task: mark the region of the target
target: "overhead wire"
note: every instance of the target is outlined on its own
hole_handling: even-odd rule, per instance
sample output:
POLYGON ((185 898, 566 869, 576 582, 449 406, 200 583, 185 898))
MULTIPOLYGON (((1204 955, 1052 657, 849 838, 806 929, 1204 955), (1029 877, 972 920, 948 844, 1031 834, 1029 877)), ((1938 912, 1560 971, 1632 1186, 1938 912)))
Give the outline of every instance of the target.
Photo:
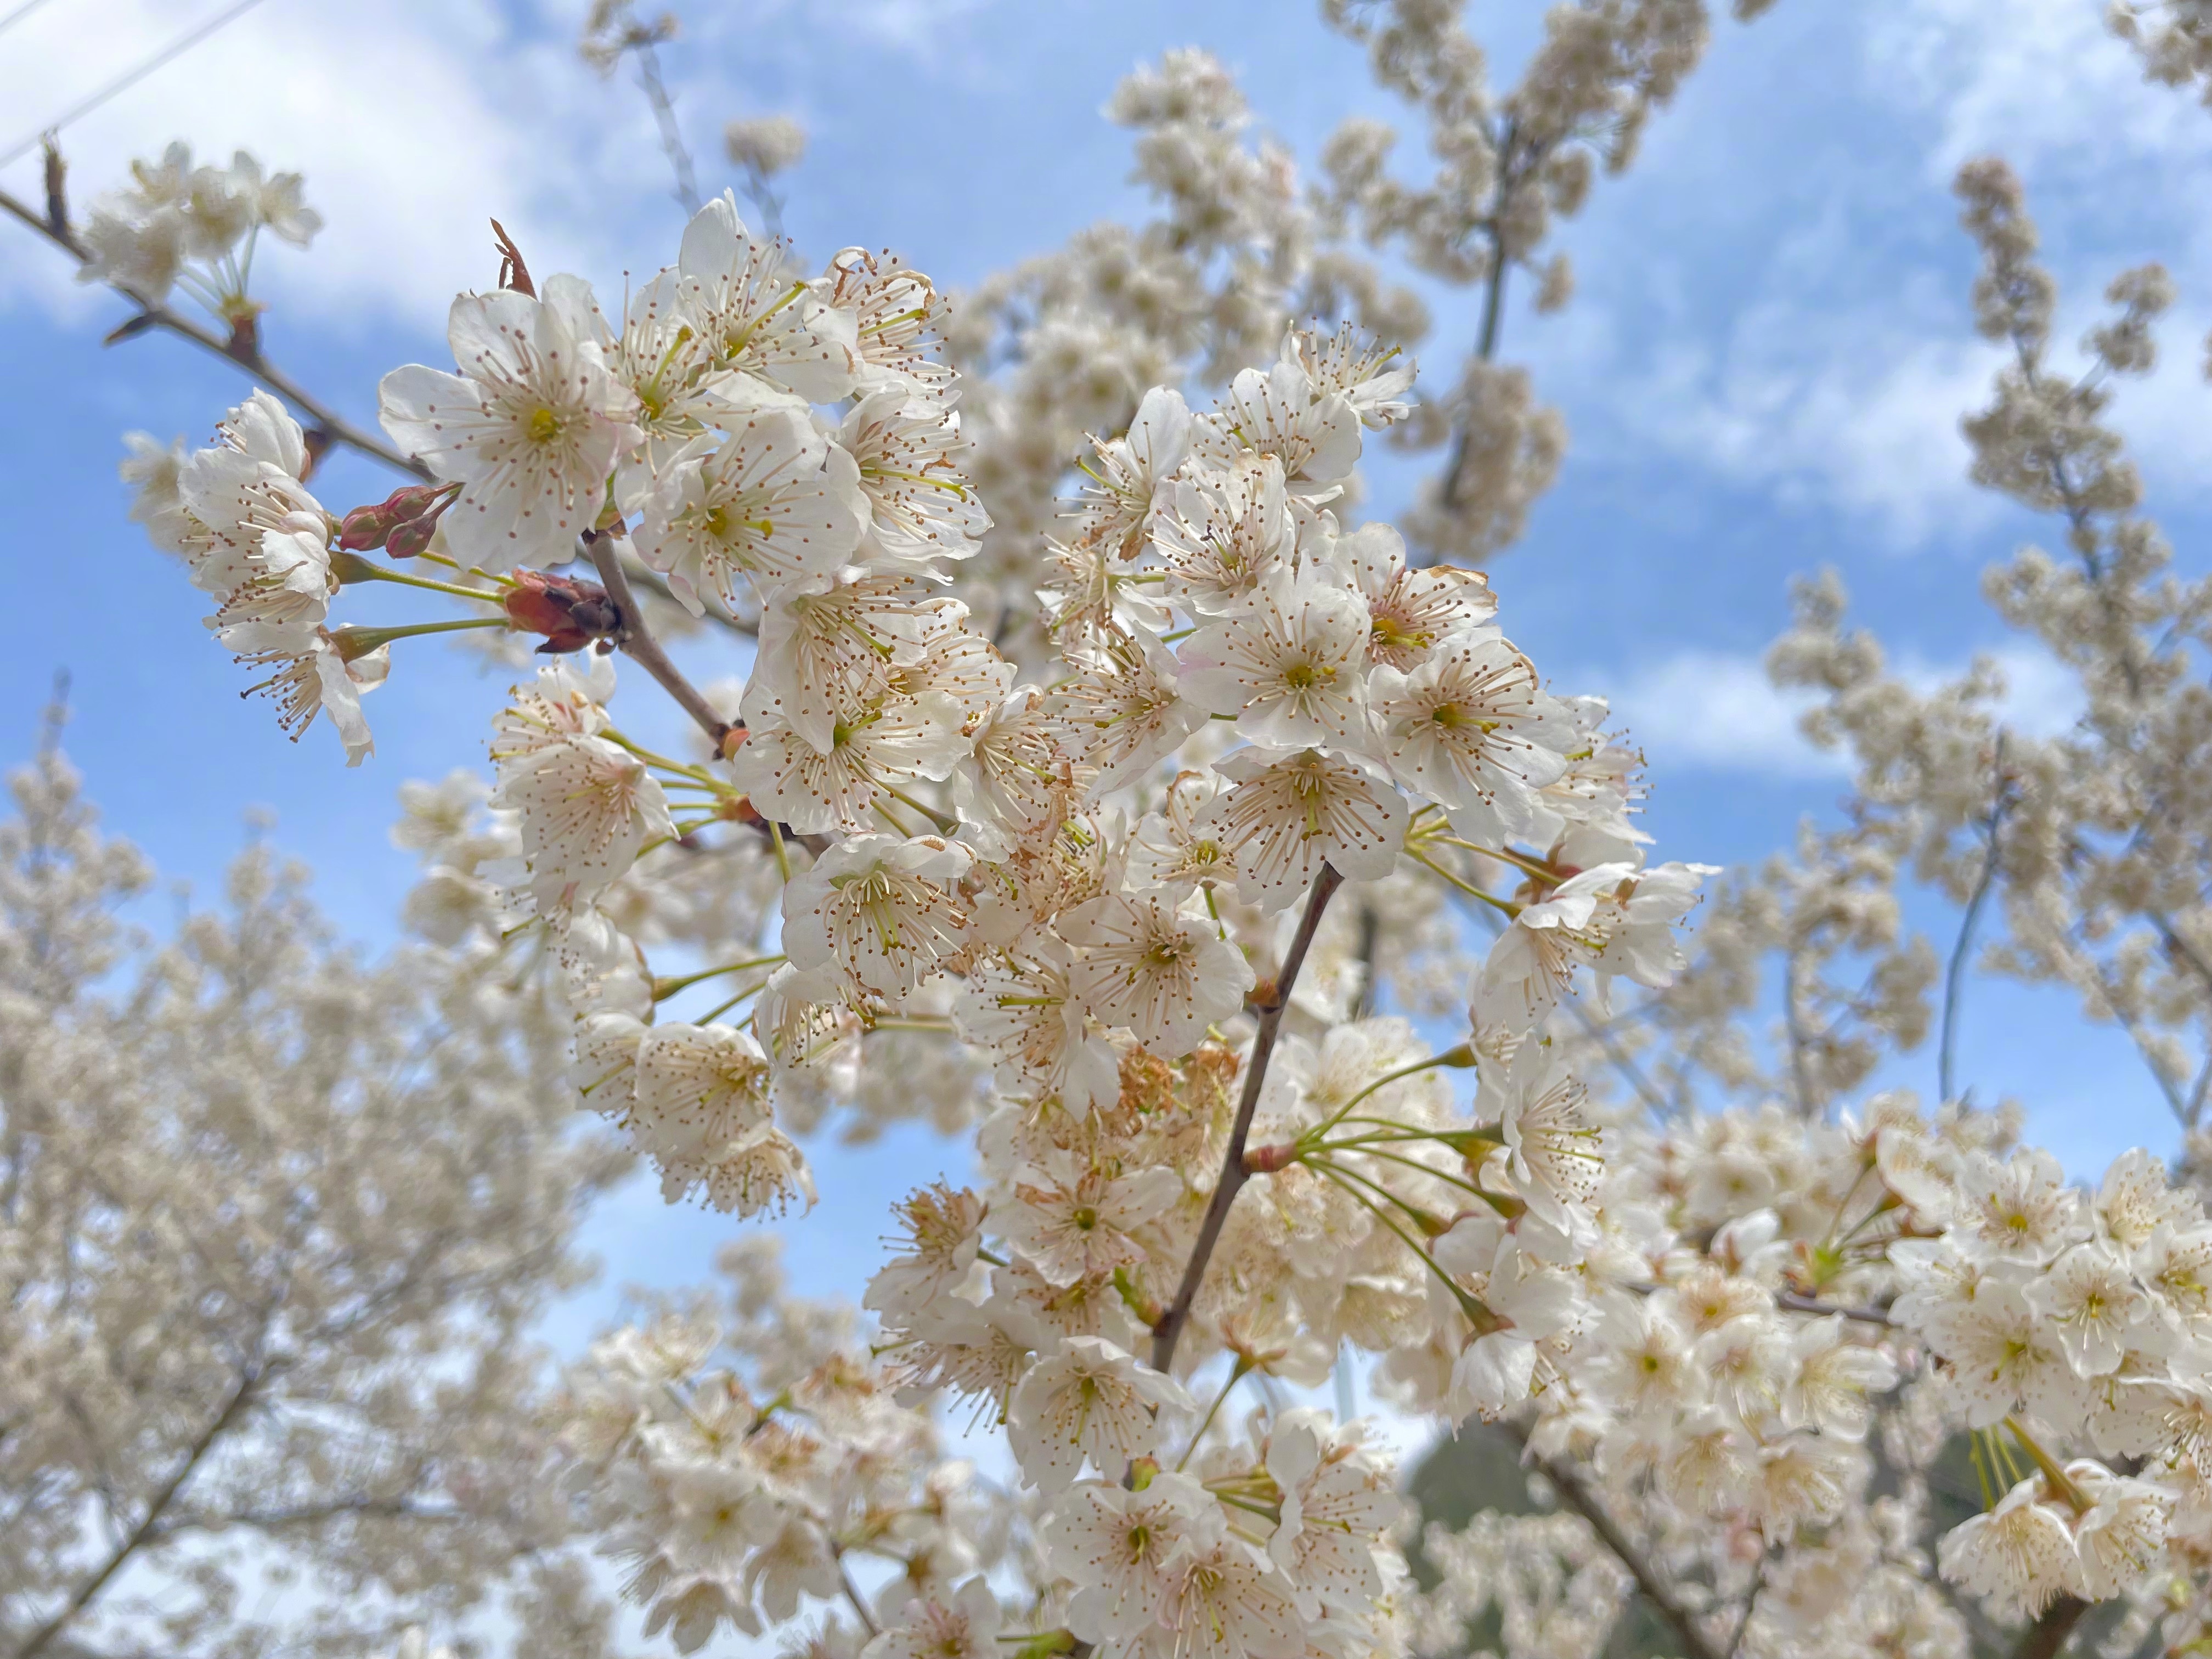
MULTIPOLYGON (((29 136, 0 154, 0 167, 8 166, 38 146, 46 138, 76 121, 183 54, 258 4, 262 0, 240 0, 226 10, 176 39, 152 56, 108 83, 54 120, 41 124, 29 136)), ((10 17, 21 15, 44 0, 28 0, 10 17)))
POLYGON ((40 9, 48 0, 24 0, 24 3, 19 5, 4 15, 0 15, 0 32, 4 32, 8 28, 40 9))

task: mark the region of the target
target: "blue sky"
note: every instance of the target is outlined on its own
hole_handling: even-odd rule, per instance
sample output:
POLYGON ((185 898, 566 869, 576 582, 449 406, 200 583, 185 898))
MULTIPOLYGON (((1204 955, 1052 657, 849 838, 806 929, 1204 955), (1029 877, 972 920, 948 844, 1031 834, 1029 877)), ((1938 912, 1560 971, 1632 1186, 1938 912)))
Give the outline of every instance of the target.
MULTIPOLYGON (((2124 393, 2118 413, 2185 569, 2198 568, 2212 448, 2195 343, 2212 321, 2212 252, 2200 210, 2212 178, 2212 119, 2183 94, 2145 85, 2089 0, 1784 0, 1753 27, 1717 22, 1715 48, 1624 179, 1604 179, 1564 234, 1580 291, 1561 316, 1509 311, 1502 356, 1528 364, 1574 434, 1562 478, 1494 576, 1508 629, 1563 689, 1605 690, 1651 753, 1661 855, 1728 863, 1759 858, 1842 790, 1757 672, 1796 573, 1835 564, 1896 658, 1929 674, 2008 642, 1976 595, 1980 568, 2047 529, 1968 485, 1957 418, 1981 398, 1994 358, 1968 324, 1972 249, 1955 228, 1948 174, 1967 155, 1998 150, 2022 171, 2067 299, 2060 337, 2078 336, 2113 272, 2160 257, 2181 285, 2160 374, 2124 393)), ((173 137, 301 170, 330 226, 312 253, 264 257, 271 356, 356 416, 371 416, 377 375, 399 361, 442 362, 446 301, 491 278, 483 219, 497 214, 544 269, 577 269, 610 289, 672 258, 680 219, 642 103, 578 65, 569 46, 581 0, 380 0, 349 8, 272 0, 68 132, 80 202, 173 137)), ((231 369, 160 337, 102 349, 120 302, 73 285, 58 255, 12 225, 0 228, 13 642, 0 656, 0 763, 27 754, 54 669, 75 676, 70 748, 111 823, 206 892, 241 839, 248 805, 274 812, 276 843, 313 864, 320 897, 350 933, 388 942, 410 866, 385 839, 398 783, 478 761, 496 690, 441 647, 417 645, 370 704, 379 757, 349 773, 325 731, 290 745, 200 629, 201 599, 135 534, 112 469, 125 428, 204 436, 246 387, 231 369)), ((721 183, 714 134, 732 113, 791 112, 813 135, 789 188, 789 228, 816 254, 852 240, 895 247, 945 283, 964 284, 1096 219, 1136 213, 1125 137, 1097 113, 1120 74, 1170 46, 1206 45, 1239 73, 1261 125, 1307 159, 1343 114, 1394 115, 1355 51, 1290 0, 763 0, 741 7, 696 3, 668 65, 706 181, 721 183)), ((2128 1144, 2172 1142, 2157 1093, 2113 1033, 2084 1028, 2060 994, 1980 988, 1962 1037, 1962 1074, 2027 1103, 2034 1131, 2083 1174, 2128 1144)), ((221 4, 211 0, 59 0, 0 38, 0 106, 27 130, 221 4)), ((912 1132, 823 1163, 824 1206, 795 1233, 813 1287, 852 1286, 889 1194, 954 1153, 912 1132)), ((693 1275, 726 1225, 636 1193, 594 1224, 615 1276, 672 1282, 693 1275)), ((1474 24, 1506 79, 1535 35, 1538 5, 1478 6, 1474 24)), ((2012 658, 2022 720, 2063 720, 2063 690, 2031 654, 2012 658)), ((1443 295, 1425 360, 1447 374, 1474 328, 1468 297, 1443 295)), ((342 458, 318 478, 326 502, 374 499, 389 485, 371 466, 342 458)), ((1404 473, 1377 473, 1376 512, 1403 500, 1404 473)), ((4 183, 32 194, 33 164, 20 162, 4 183)))

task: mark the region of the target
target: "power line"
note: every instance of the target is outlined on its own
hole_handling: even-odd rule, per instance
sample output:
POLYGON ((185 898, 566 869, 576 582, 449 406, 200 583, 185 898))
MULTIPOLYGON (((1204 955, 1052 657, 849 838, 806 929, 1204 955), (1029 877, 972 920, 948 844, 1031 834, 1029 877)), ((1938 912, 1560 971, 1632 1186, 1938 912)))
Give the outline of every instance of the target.
POLYGON ((0 33, 38 10, 47 0, 25 0, 23 3, 0 18, 0 33))
MULTIPOLYGON (((112 82, 58 118, 44 125, 0 156, 0 167, 9 165, 39 145, 42 139, 81 118, 210 36, 258 3, 261 0, 240 0, 223 13, 182 35, 152 57, 112 82)), ((28 0, 28 4, 43 3, 43 0, 28 0)), ((18 15, 28 7, 19 8, 18 15)))

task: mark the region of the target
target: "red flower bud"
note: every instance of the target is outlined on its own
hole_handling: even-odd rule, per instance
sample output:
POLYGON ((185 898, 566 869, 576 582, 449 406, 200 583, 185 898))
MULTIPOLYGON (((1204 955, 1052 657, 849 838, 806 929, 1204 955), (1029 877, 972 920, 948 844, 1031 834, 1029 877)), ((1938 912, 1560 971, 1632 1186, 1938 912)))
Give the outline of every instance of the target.
POLYGON ((341 520, 339 546, 345 550, 362 551, 386 545, 404 525, 421 524, 419 536, 410 538, 405 552, 388 548, 397 557, 416 556, 426 547, 439 517, 458 495, 459 484, 404 486, 381 502, 354 508, 341 520))
POLYGON ((385 542, 385 550, 393 559, 405 559, 417 556, 427 550, 435 533, 437 521, 435 516, 425 515, 404 520, 391 530, 385 542))
POLYGON ((530 569, 512 572, 513 585, 502 600, 507 617, 518 629, 546 635, 538 650, 550 654, 573 652, 617 631, 619 613, 605 589, 596 584, 530 569))

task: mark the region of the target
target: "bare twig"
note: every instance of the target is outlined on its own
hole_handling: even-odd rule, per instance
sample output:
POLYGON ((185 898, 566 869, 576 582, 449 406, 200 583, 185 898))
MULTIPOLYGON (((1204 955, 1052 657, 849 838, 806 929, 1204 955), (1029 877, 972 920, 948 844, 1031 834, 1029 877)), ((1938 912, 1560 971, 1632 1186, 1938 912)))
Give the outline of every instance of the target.
POLYGON ((1211 1196, 1175 1299, 1154 1326, 1152 1364, 1158 1371, 1168 1372, 1230 1208, 1250 1173, 1244 1165, 1245 1146, 1282 1018, 1324 910, 1343 877, 1326 863, 1313 883, 1303 915, 1274 984, 1255 992, 1260 1018, 1245 1070, 1243 1091, 1217 1183, 1211 1196))
MULTIPOLYGON (((1500 327, 1506 276, 1511 262, 1507 258, 1502 225, 1512 194, 1522 184, 1512 163, 1518 140, 1517 123, 1509 118, 1495 142, 1499 158, 1490 210, 1480 228, 1488 241, 1490 254, 1475 356, 1484 363, 1494 359, 1500 327)), ((1461 506, 1461 487, 1472 434, 1472 410, 1462 415, 1455 431, 1452 447, 1444 467, 1443 500, 1447 510, 1461 506)))
POLYGON ((1893 1322, 1887 1310, 1879 1307, 1832 1304, 1794 1292, 1784 1291, 1777 1294, 1776 1300, 1778 1306, 1792 1310, 1822 1315, 1840 1315, 1854 1322, 1887 1326, 1893 1322))
POLYGON ((663 149, 676 179, 676 197, 688 214, 696 214, 702 205, 692 159, 684 141, 672 98, 662 78, 653 43, 648 39, 632 47, 638 64, 640 84, 653 110, 660 132, 663 149))
MULTIPOLYGON (((428 483, 439 481, 432 468, 343 417, 271 363, 254 346, 219 334, 121 284, 109 285, 138 309, 107 337, 112 342, 157 329, 173 334, 238 366, 294 406, 320 447, 337 443, 428 483)), ((36 231, 51 244, 82 262, 89 256, 62 218, 56 220, 52 200, 46 218, 9 193, 0 190, 0 210, 36 231)), ((674 597, 664 578, 634 562, 624 567, 634 586, 646 587, 672 601, 674 597)), ((728 631, 750 637, 757 628, 740 619, 710 611, 708 618, 728 631)))
POLYGON ((1980 871, 1963 913, 1960 931, 1947 968, 1939 1044, 1939 1099, 1946 1103, 1954 1099, 1954 1048, 1957 1017, 1963 988, 1965 967, 1979 915, 1993 887, 2001 860, 2002 823, 2013 799, 2004 773, 2005 734, 1998 734, 1994 761, 1997 785, 1985 826, 1986 848, 1980 871))
MULTIPOLYGON (((109 336, 111 340, 155 329, 173 333, 244 368, 306 416, 307 423, 330 439, 428 482, 436 477, 428 467, 339 416, 270 363, 250 344, 233 341, 120 283, 109 285, 139 308, 136 314, 109 336)), ((89 254, 66 227, 51 227, 43 215, 6 191, 0 191, 0 209, 82 263, 89 254)))

